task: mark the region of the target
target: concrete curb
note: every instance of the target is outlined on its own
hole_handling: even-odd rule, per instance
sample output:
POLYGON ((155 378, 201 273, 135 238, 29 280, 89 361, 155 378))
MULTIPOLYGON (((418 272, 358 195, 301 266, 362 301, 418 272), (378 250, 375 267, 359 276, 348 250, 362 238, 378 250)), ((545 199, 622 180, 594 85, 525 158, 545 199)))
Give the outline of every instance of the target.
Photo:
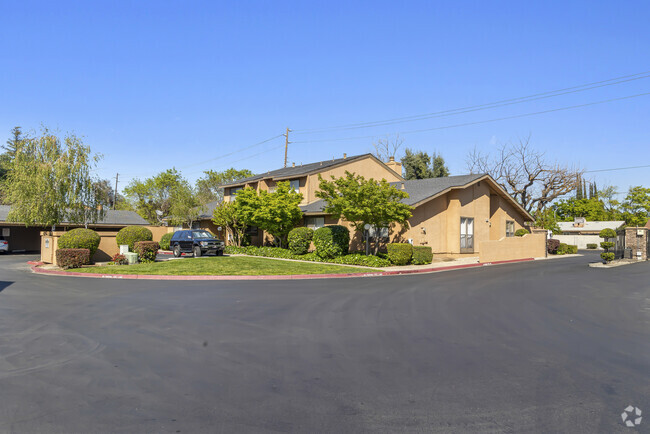
POLYGON ((226 276, 196 275, 132 275, 89 273, 71 272, 60 270, 52 270, 39 268, 37 265, 32 265, 31 269, 35 273, 52 275, 97 278, 119 279, 128 280, 163 280, 186 281, 229 281, 252 280, 296 280, 319 279, 329 279, 363 277, 377 277, 403 275, 433 273, 468 268, 476 268, 480 267, 504 264, 534 261, 534 257, 525 259, 501 261, 486 263, 465 264, 445 267, 440 267, 415 270, 403 270, 378 272, 358 273, 326 274, 292 275, 274 275, 242 276, 230 275, 226 276))

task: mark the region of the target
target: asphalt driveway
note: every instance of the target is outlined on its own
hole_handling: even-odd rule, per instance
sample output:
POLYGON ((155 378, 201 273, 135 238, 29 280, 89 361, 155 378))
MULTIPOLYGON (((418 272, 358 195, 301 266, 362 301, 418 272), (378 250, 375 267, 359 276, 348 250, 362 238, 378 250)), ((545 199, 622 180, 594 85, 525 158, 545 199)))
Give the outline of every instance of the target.
MULTIPOLYGON (((633 432, 622 424, 621 411, 631 403, 650 415, 650 262, 611 269, 587 268, 594 255, 420 275, 301 281, 201 282, 124 281, 32 275, 24 263, 30 256, 0 256, 0 432, 225 432, 633 432)), ((649 432, 650 420, 644 421, 635 430, 649 432)))

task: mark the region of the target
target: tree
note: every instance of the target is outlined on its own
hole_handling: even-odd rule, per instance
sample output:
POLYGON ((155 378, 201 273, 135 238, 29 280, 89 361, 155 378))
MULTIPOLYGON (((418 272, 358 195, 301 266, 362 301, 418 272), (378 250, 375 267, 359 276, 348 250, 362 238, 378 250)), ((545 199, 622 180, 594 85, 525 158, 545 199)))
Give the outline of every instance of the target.
POLYGON ((620 202, 615 199, 619 194, 615 186, 607 186, 601 190, 597 191, 596 196, 602 203, 607 216, 606 220, 619 220, 621 217, 620 206, 620 202))
MULTIPOLYGON (((384 179, 377 181, 372 178, 366 180, 363 176, 354 174, 346 171, 344 177, 334 178, 330 181, 324 179, 319 175, 319 190, 315 195, 327 202, 324 211, 337 218, 343 218, 352 224, 356 231, 363 231, 366 224, 370 225, 377 235, 382 228, 392 228, 398 223, 408 226, 408 220, 412 215, 410 206, 400 202, 404 199, 409 197, 407 193, 394 187, 384 179)), ((374 248, 374 253, 378 254, 379 244, 377 239, 374 248)))
POLYGON ((434 178, 444 177, 448 177, 450 173, 448 168, 445 163, 444 158, 438 153, 434 152, 431 158, 432 160, 432 174, 434 178))
POLYGON ((12 206, 8 217, 8 221, 23 222, 26 226, 43 225, 54 227, 64 221, 83 224, 97 221, 103 217, 103 211, 98 207, 99 203, 93 184, 91 173, 101 156, 91 154, 91 149, 73 134, 66 136, 62 141, 44 127, 40 137, 22 140, 16 143, 16 147, 13 151, 13 159, 6 183, 6 199, 12 206))
POLYGON ((239 169, 232 168, 222 171, 214 171, 212 170, 204 171, 204 177, 200 178, 196 181, 196 185, 200 201, 204 204, 214 201, 222 202, 223 198, 223 189, 221 185, 241 179, 253 176, 253 173, 247 169, 239 169))
POLYGON ((562 200, 553 205, 559 220, 562 221, 573 221, 575 217, 583 217, 590 221, 604 221, 608 219, 608 215, 602 202, 597 199, 589 199, 585 198, 581 199, 569 198, 570 199, 562 200))
POLYGON ((556 219, 555 210, 550 208, 547 208, 543 210, 538 210, 534 212, 535 222, 534 226, 540 228, 551 230, 553 234, 559 234, 561 231, 558 224, 556 219))
POLYGON ((188 228, 192 228, 193 224, 203 212, 204 208, 199 198, 197 189, 193 188, 187 181, 183 180, 173 188, 171 195, 171 201, 170 214, 168 218, 173 225, 180 225, 187 224, 188 228))
POLYGON ((442 156, 438 153, 434 153, 430 157, 427 152, 419 151, 415 152, 408 148, 407 148, 401 161, 405 172, 405 179, 409 180, 416 179, 422 179, 438 177, 444 177, 449 176, 449 171, 442 156))
POLYGON ((93 186, 95 190, 98 198, 99 204, 103 207, 108 209, 112 208, 115 198, 115 193, 110 181, 105 179, 94 181, 93 186))
POLYGON ((517 143, 501 146, 495 156, 482 153, 475 148, 467 157, 467 168, 472 173, 488 173, 508 191, 529 213, 534 209, 543 210, 554 200, 570 192, 579 187, 579 177, 582 171, 566 166, 546 161, 544 154, 533 149, 528 138, 517 143))
POLYGON ((302 219, 302 212, 298 206, 302 200, 303 196, 292 189, 289 182, 277 182, 276 190, 271 193, 263 190, 258 193, 254 189, 247 187, 242 190, 238 191, 235 204, 244 220, 255 226, 270 233, 275 239, 275 243, 281 247, 285 245, 288 233, 302 219))
POLYGON ((375 154, 378 159, 384 162, 386 162, 395 157, 402 145, 405 140, 401 138, 397 134, 394 139, 387 138, 385 139, 380 139, 375 143, 372 144, 375 149, 375 154))
POLYGON ((222 202, 214 209, 212 222, 216 225, 223 227, 237 246, 241 246, 248 223, 244 218, 239 207, 235 204, 238 202, 222 202))
POLYGON ((158 174, 143 181, 135 179, 123 190, 132 204, 137 213, 154 225, 161 225, 163 219, 170 215, 172 203, 172 192, 182 181, 181 175, 176 169, 172 168, 158 174))
POLYGON ((623 216, 627 225, 634 226, 643 226, 647 223, 650 212, 650 188, 645 188, 641 186, 630 187, 627 195, 624 200, 622 206, 624 211, 623 216))

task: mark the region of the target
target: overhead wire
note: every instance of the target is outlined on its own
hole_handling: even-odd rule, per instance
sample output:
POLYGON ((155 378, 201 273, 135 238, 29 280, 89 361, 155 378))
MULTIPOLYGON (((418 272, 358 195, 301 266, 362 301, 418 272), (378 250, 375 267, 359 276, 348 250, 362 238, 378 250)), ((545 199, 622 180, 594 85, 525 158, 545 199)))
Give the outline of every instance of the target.
POLYGON ((452 109, 429 113, 375 121, 351 124, 322 128, 302 130, 295 129, 293 134, 312 134, 331 131, 338 131, 365 128, 417 121, 434 118, 450 116, 518 104, 574 93, 580 92, 642 79, 650 77, 650 70, 645 72, 613 78, 551 91, 544 92, 521 97, 513 98, 482 104, 452 109))

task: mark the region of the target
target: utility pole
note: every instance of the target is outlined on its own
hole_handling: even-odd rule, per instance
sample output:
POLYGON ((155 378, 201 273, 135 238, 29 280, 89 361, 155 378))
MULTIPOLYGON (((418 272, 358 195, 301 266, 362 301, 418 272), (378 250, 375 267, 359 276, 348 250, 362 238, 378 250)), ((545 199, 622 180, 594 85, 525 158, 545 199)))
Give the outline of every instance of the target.
POLYGON ((116 178, 115 176, 116 181, 115 182, 115 186, 113 202, 113 210, 115 210, 116 203, 117 199, 118 192, 117 187, 118 189, 118 183, 119 173, 116 173, 116 178))
POLYGON ((286 129, 286 133, 284 134, 285 138, 285 147, 284 164, 285 169, 287 166, 288 145, 290 143, 289 140, 289 132, 293 131, 291 130, 287 127, 286 129))

